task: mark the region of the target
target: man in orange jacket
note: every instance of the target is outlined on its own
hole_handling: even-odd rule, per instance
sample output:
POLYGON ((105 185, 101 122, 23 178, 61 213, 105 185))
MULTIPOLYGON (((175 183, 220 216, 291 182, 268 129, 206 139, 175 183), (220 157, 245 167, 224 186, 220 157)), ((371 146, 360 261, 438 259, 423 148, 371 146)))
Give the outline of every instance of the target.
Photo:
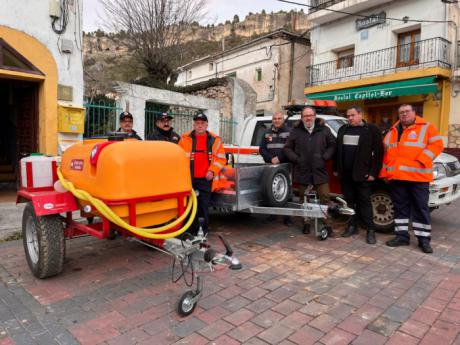
POLYGON ((412 222, 412 227, 415 235, 418 239, 418 245, 425 254, 434 252, 430 245, 431 235, 431 219, 428 205, 429 193, 429 184, 433 179, 433 160, 443 151, 443 141, 434 125, 417 116, 412 106, 405 103, 399 107, 399 121, 391 127, 384 139, 384 151, 383 166, 379 176, 389 182, 394 207, 395 217, 395 238, 385 243, 388 246, 393 247, 409 245, 410 239, 408 230, 410 219, 412 222))
POLYGON ((190 160, 190 165, 193 188, 198 192, 198 208, 197 215, 194 222, 191 227, 191 232, 196 234, 199 228, 198 218, 204 218, 203 231, 207 234, 209 219, 209 205, 211 198, 212 182, 219 180, 219 173, 226 163, 225 151, 219 136, 207 131, 208 123, 207 115, 198 112, 193 118, 193 131, 183 134, 179 142, 179 146, 183 148, 190 160))

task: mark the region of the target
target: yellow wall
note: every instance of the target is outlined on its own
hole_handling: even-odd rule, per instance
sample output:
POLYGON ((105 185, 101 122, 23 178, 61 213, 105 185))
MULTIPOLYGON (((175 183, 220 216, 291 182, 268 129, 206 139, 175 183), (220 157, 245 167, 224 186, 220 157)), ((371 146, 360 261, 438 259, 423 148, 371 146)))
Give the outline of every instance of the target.
POLYGON ((58 76, 56 63, 50 51, 41 43, 36 39, 22 32, 0 25, 0 37, 3 39, 42 72, 45 76, 41 76, 19 72, 14 72, 0 69, 0 78, 26 80, 39 83, 39 89, 38 93, 39 101, 39 107, 38 111, 39 125, 38 131, 39 147, 40 152, 53 155, 57 154, 57 92, 58 76))

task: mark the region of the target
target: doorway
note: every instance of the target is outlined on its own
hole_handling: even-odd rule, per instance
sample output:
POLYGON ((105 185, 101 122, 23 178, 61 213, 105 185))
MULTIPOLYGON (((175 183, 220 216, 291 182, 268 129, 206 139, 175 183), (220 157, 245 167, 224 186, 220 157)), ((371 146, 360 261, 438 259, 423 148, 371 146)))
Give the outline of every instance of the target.
POLYGON ((29 82, 4 79, 0 79, 0 119, 1 123, 0 130, 0 202, 8 200, 11 201, 11 196, 16 190, 18 182, 19 170, 19 160, 23 157, 38 151, 38 84, 29 82))

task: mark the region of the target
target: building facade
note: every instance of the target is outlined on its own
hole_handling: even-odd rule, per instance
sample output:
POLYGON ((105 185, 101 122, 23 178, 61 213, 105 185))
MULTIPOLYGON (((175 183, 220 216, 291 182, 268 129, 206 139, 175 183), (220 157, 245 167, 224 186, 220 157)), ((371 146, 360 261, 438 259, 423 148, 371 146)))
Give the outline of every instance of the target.
POLYGON ((301 100, 305 97, 303 93, 305 78, 307 77, 305 67, 309 64, 310 52, 310 42, 308 38, 282 30, 279 30, 253 40, 247 43, 215 55, 209 56, 180 67, 178 79, 176 85, 181 86, 191 85, 215 78, 232 77, 243 80, 251 86, 257 94, 257 113, 262 114, 266 113, 270 114, 275 111, 281 110, 281 106, 286 104, 292 100, 301 100))
POLYGON ((351 105, 358 105, 363 108, 368 121, 379 124, 387 120, 393 124, 397 119, 397 109, 400 104, 407 103, 413 104, 418 114, 422 115, 438 127, 447 144, 449 133, 453 134, 453 125, 460 123, 459 99, 456 94, 455 77, 458 64, 458 3, 448 0, 312 0, 308 18, 311 22, 312 62, 308 68, 308 74, 305 91, 306 98, 314 99, 335 100, 341 112, 351 105))
POLYGON ((14 170, 20 157, 35 152, 55 155, 82 137, 83 101, 82 24, 82 0, 21 1, 3 0, 0 4, 0 104, 2 123, 0 130, 0 164, 9 164, 14 170))

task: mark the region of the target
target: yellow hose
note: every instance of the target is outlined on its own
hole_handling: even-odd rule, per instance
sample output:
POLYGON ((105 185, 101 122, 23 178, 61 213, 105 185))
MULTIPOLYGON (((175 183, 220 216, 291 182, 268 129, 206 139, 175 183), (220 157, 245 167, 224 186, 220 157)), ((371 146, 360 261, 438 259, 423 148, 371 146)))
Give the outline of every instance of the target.
POLYGON ((60 169, 58 167, 57 174, 62 185, 62 186, 74 195, 78 199, 90 202, 99 212, 104 217, 113 223, 137 235, 151 239, 166 239, 176 237, 185 232, 192 224, 197 212, 197 198, 193 188, 191 192, 191 199, 189 198, 185 212, 174 221, 164 226, 152 228, 141 228, 130 225, 121 218, 109 207, 101 200, 92 196, 87 191, 76 189, 72 182, 69 181, 64 178, 60 169), (160 233, 171 229, 183 221, 191 211, 189 219, 183 227, 176 231, 171 233, 161 234, 160 233))

